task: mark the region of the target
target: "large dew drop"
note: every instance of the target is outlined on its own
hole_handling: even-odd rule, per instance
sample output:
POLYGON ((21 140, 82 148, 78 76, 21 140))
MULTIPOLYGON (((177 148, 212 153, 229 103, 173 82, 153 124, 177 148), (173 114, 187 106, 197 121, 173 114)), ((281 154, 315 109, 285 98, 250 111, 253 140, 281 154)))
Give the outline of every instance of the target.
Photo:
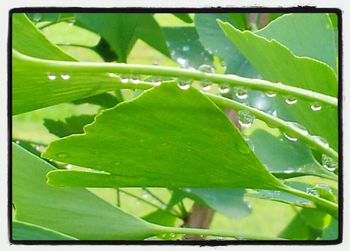
POLYGON ((226 94, 230 92, 230 87, 226 85, 221 85, 219 88, 220 93, 222 94, 226 94))
POLYGON ((204 73, 215 73, 215 70, 212 66, 204 64, 205 65, 201 65, 198 69, 200 71, 204 73))
POLYGON ((244 128, 249 128, 247 127, 251 126, 254 121, 255 117, 248 111, 244 110, 240 110, 238 113, 238 121, 240 125, 244 128))
POLYGON ((268 97, 275 97, 277 94, 276 93, 271 91, 268 91, 264 94, 268 97))
POLYGON ((334 160, 330 157, 324 154, 322 154, 322 166, 328 170, 329 171, 334 172, 338 167, 338 162, 334 160))
POLYGON ((61 78, 64 80, 69 80, 70 79, 70 75, 66 74, 61 74, 61 78))
POLYGON ((178 85, 180 89, 184 90, 188 90, 190 87, 193 81, 194 80, 188 79, 178 79, 178 85))

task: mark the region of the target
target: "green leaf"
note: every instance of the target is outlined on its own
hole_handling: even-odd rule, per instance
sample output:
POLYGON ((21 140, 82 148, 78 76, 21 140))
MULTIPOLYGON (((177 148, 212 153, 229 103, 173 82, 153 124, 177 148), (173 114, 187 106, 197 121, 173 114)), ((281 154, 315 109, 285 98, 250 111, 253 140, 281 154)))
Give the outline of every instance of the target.
POLYGON ((337 51, 334 37, 334 33, 331 21, 328 15, 324 13, 295 13, 291 14, 286 14, 278 18, 263 29, 260 30, 254 33, 270 40, 274 39, 290 49, 296 56, 304 56, 316 59, 329 65, 333 70, 337 70, 337 51))
POLYGON ((55 188, 46 184, 46 174, 54 168, 44 161, 15 144, 12 145, 13 157, 13 185, 12 189, 13 195, 13 202, 16 208, 16 220, 38 225, 57 231, 82 240, 114 240, 143 239, 150 236, 158 234, 158 231, 153 229, 153 225, 134 217, 111 205, 104 201, 85 189, 69 189, 55 188))
POLYGON ((188 23, 193 23, 193 21, 190 15, 186 13, 174 13, 172 14, 183 21, 183 22, 188 23))
POLYGON ((243 200, 243 196, 246 190, 242 189, 226 189, 212 188, 208 189, 202 188, 188 188, 184 190, 187 194, 192 194, 190 197, 203 204, 213 209, 217 212, 229 217, 233 217, 240 218, 245 217, 251 213, 251 209, 249 204, 243 200))
POLYGON ((60 18, 60 14, 58 13, 28 13, 26 14, 31 21, 36 22, 40 22, 47 21, 54 22, 59 20, 60 18))
MULTIPOLYGON (((275 82, 281 82, 285 84, 315 91, 336 97, 338 82, 334 71, 327 65, 319 61, 305 57, 296 57, 290 50, 279 43, 275 40, 269 40, 248 31, 242 32, 231 25, 227 23, 220 22, 220 26, 235 45, 247 58, 263 78, 275 82)), ((288 112, 292 114, 293 120, 305 126, 311 135, 318 135, 324 137, 332 148, 337 149, 338 142, 337 131, 337 114, 336 110, 328 107, 323 107, 322 110, 315 112, 310 108, 311 104, 304 102, 298 102, 298 104, 288 107, 288 112)), ((278 102, 284 102, 282 98, 278 102)))
POLYGON ((52 44, 34 25, 26 16, 26 14, 14 13, 12 19, 12 28, 13 32, 12 37, 12 48, 23 54, 34 57, 45 59, 57 60, 70 61, 76 61, 73 57, 69 55, 64 52, 58 47, 52 44))
POLYGON ((148 222, 164 226, 171 226, 169 227, 175 226, 175 223, 177 219, 178 218, 171 214, 166 211, 162 210, 159 209, 143 217, 144 220, 148 222))
POLYGON ((12 107, 14 115, 38 109, 65 102, 68 102, 83 98, 97 95, 107 91, 110 91, 116 88, 120 82, 119 78, 108 77, 108 73, 92 73, 87 69, 74 72, 74 77, 71 68, 65 66, 59 67, 50 64, 50 62, 43 62, 35 58, 28 57, 13 50, 13 62, 12 81, 13 85, 12 90, 13 100, 12 107), (70 79, 64 79, 67 75, 70 79))
POLYGON ((83 129, 84 126, 92 122, 93 122, 95 116, 93 115, 81 115, 79 116, 74 116, 66 118, 65 121, 58 121, 50 119, 44 119, 44 125, 49 131, 51 133, 59 137, 64 137, 73 134, 80 134, 84 132, 83 129))
POLYGON ((278 177, 287 178, 305 175, 313 175, 328 178, 335 179, 336 175, 328 171, 319 164, 314 158, 310 149, 304 143, 299 141, 295 142, 292 142, 282 135, 278 136, 275 136, 262 129, 257 129, 248 137, 253 146, 255 154, 258 156, 260 161, 265 164, 274 175, 278 177))
POLYGON ((53 142, 43 156, 47 158, 107 172, 98 174, 82 172, 50 172, 49 177, 49 183, 56 185, 79 186, 104 186, 169 187, 173 188, 184 187, 230 187, 280 189, 285 186, 272 176, 256 157, 238 131, 220 109, 193 87, 185 91, 180 89, 175 83, 164 83, 147 91, 132 101, 118 104, 116 107, 103 112, 96 118, 96 122, 84 128, 86 134, 72 136, 53 142))
POLYGON ((145 42, 149 45, 163 54, 168 57, 170 57, 170 55, 169 50, 167 46, 165 37, 163 32, 161 28, 156 20, 153 16, 152 14, 138 14, 140 15, 140 19, 134 35, 137 38, 139 38, 145 42))
POLYGON ((76 239, 72 237, 58 232, 50 229, 35 225, 23 222, 18 221, 14 221, 13 223, 12 221, 12 239, 15 240, 74 240, 76 239))
POLYGON ((81 99, 72 101, 72 103, 77 104, 82 104, 87 103, 101 106, 105 108, 110 108, 116 105, 120 101, 117 97, 112 95, 108 93, 104 93, 86 98, 81 99))
POLYGON ((338 229, 338 220, 337 220, 333 218, 331 223, 325 230, 322 234, 321 238, 323 239, 321 240, 337 240, 339 238, 338 229))
POLYGON ((76 24, 90 30, 95 32, 105 39, 111 47, 117 54, 119 62, 126 62, 127 57, 132 48, 135 41, 134 39, 134 35, 137 25, 140 20, 140 15, 134 14, 131 15, 127 13, 76 13, 76 24))
POLYGON ((227 38, 224 33, 220 28, 217 23, 217 19, 223 20, 229 22, 235 26, 243 29, 246 27, 242 23, 242 19, 241 15, 245 14, 233 14, 229 15, 221 14, 200 14, 195 14, 195 26, 198 33, 200 42, 204 45, 205 48, 211 51, 211 53, 223 59, 226 66, 226 73, 233 73, 245 77, 255 77, 256 73, 246 59, 234 45, 227 38))
POLYGON ((172 58, 181 66, 185 68, 189 68, 192 67, 197 69, 204 64, 209 65, 213 65, 213 58, 211 54, 206 50, 200 42, 198 35, 194 27, 164 27, 163 31, 165 35, 172 58), (181 34, 181 36, 178 35, 181 34))

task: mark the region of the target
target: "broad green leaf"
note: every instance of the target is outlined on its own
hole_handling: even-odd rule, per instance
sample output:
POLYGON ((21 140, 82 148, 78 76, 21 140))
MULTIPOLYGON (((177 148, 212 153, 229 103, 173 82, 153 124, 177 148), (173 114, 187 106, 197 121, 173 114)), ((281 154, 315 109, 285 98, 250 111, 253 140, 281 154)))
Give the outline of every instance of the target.
POLYGON ((172 82, 163 84, 145 92, 132 101, 121 103, 114 108, 104 111, 97 117, 95 122, 84 128, 86 134, 66 137, 51 144, 43 156, 47 158, 107 172, 108 173, 64 172, 50 172, 49 177, 49 182, 56 185, 83 186, 168 187, 172 188, 185 187, 230 187, 280 189, 285 186, 271 175, 255 156, 239 132, 219 108, 197 90, 192 87, 185 91, 172 82))
POLYGON ((111 47, 117 54, 118 58, 116 59, 120 62, 126 62, 127 57, 132 48, 135 41, 134 38, 134 33, 140 20, 140 15, 136 14, 120 13, 76 13, 76 24, 97 33, 107 41, 111 47))
POLYGON ((328 15, 324 13, 295 13, 291 14, 286 14, 278 18, 263 29, 259 30, 255 34, 262 36, 269 40, 274 39, 290 49, 296 56, 304 56, 316 59, 327 64, 335 70, 337 69, 337 51, 334 37, 334 33, 331 21, 328 15))
POLYGON ((163 29, 171 55, 171 56, 181 67, 188 68, 192 67, 197 69, 204 64, 209 65, 213 65, 213 58, 211 54, 206 50, 200 42, 198 35, 194 27, 164 27, 163 29), (181 34, 181 36, 178 35, 181 34))
POLYGON ((55 169, 44 161, 15 144, 12 147, 13 171, 12 184, 13 202, 16 208, 16 212, 15 219, 48 228, 82 240, 115 240, 142 239, 159 233, 153 229, 151 224, 134 217, 109 204, 90 192, 84 189, 65 189, 52 187, 46 184, 46 173, 55 169))
POLYGON ((26 14, 31 21, 36 22, 40 22, 47 21, 54 22, 59 20, 60 18, 60 14, 58 13, 28 13, 26 14))
POLYGON ((282 135, 278 136, 273 135, 264 130, 258 129, 253 132, 249 137, 249 139, 253 146, 255 154, 258 156, 260 161, 265 164, 274 175, 278 177, 287 178, 304 175, 313 175, 333 179, 337 177, 328 171, 317 162, 313 156, 311 151, 304 143, 299 141, 295 142, 292 142, 282 135))
POLYGON ((23 54, 34 57, 45 59, 57 60, 70 61, 76 61, 73 57, 69 55, 64 52, 58 47, 49 42, 49 41, 34 25, 26 16, 26 14, 14 13, 12 17, 12 28, 13 32, 12 37, 12 48, 23 54))
POLYGON ((13 223, 12 221, 12 239, 15 240, 75 240, 75 238, 69 236, 50 229, 35 225, 23 222, 18 221, 14 221, 13 223))
POLYGON ((81 115, 79 116, 74 116, 66 118, 64 122, 59 120, 58 121, 50 119, 44 119, 44 125, 49 131, 51 133, 59 137, 64 137, 73 134, 79 134, 83 133, 83 127, 88 124, 94 121, 94 116, 92 115, 81 115))
POLYGON ((246 190, 242 189, 225 189, 213 188, 209 189, 201 188, 188 188, 184 190, 187 194, 192 194, 188 197, 195 199, 198 202, 203 204, 213 209, 217 212, 229 217, 233 217, 240 218, 245 217, 251 213, 251 209, 249 204, 243 200, 243 196, 246 190))
MULTIPOLYGON (((278 82, 315 91, 337 97, 337 92, 338 84, 336 76, 333 70, 327 65, 319 61, 305 57, 296 57, 290 50, 279 43, 275 40, 268 40, 249 31, 242 32, 231 25, 227 23, 220 22, 220 26, 235 45, 242 52, 263 78, 274 82, 278 82)), ((319 111, 313 111, 310 104, 300 101, 296 104, 289 107, 288 112, 293 115, 294 121, 298 122, 306 127, 310 134, 324 137, 332 148, 337 149, 338 138, 337 137, 337 114, 336 110, 328 107, 324 107, 319 111)))
POLYGON ((229 15, 221 14, 205 14, 201 13, 199 14, 195 14, 195 26, 197 31, 199 35, 199 39, 203 46, 207 49, 213 54, 223 59, 226 66, 226 73, 233 73, 245 77, 249 77, 256 76, 256 72, 251 66, 246 59, 234 45, 227 38, 223 32, 218 25, 216 20, 219 19, 229 22, 236 27, 243 29, 247 27, 242 24, 242 19, 240 16, 245 14, 233 14, 229 15))

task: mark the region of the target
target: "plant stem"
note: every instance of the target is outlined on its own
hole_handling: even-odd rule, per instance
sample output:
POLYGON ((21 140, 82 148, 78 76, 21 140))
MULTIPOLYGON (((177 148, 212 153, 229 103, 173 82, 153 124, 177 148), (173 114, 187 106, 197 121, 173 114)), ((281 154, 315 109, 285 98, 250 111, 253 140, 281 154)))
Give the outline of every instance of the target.
POLYGON ((162 201, 159 197, 152 193, 149 189, 145 188, 142 188, 142 190, 143 190, 153 198, 159 202, 161 204, 165 206, 166 206, 166 203, 162 201))
POLYGON ((76 71, 87 71, 91 73, 96 72, 110 72, 122 74, 148 75, 157 76, 175 77, 179 78, 197 80, 208 80, 213 83, 221 85, 236 86, 241 86, 261 91, 268 91, 290 96, 310 101, 311 102, 317 102, 334 107, 338 107, 338 102, 337 98, 300 88, 280 83, 275 83, 265 80, 245 78, 229 74, 219 74, 205 73, 191 69, 184 69, 176 67, 169 67, 149 65, 126 64, 118 63, 106 63, 63 61, 58 61, 34 58, 14 51, 13 56, 18 57, 22 60, 30 61, 37 64, 43 64, 55 68, 59 71, 64 71, 68 69, 73 72, 76 71))
POLYGON ((287 186, 284 187, 280 189, 286 192, 300 197, 305 198, 315 203, 319 209, 331 215, 336 219, 338 219, 338 205, 335 203, 316 196, 314 196, 305 192, 287 186))
POLYGON ((155 225, 154 227, 159 231, 167 233, 181 234, 196 235, 214 236, 223 237, 230 237, 234 238, 238 240, 242 239, 255 240, 284 240, 284 239, 276 237, 271 237, 263 236, 248 234, 237 233, 232 231, 226 230, 201 229, 199 228, 190 228, 168 227, 156 225, 155 225))
MULTIPOLYGON (((155 204, 138 196, 131 193, 123 190, 121 189, 119 189, 119 191, 125 194, 134 198, 143 202, 160 210, 165 211, 166 211, 166 210, 155 204)), ((173 212, 168 211, 169 213, 175 217, 180 218, 182 217, 178 215, 173 213, 173 212)))
POLYGON ((338 153, 333 149, 326 144, 319 141, 319 139, 304 132, 305 131, 298 128, 292 124, 257 109, 251 107, 229 99, 223 97, 208 93, 203 93, 208 97, 215 103, 220 106, 226 107, 227 108, 231 108, 235 110, 246 110, 253 114, 257 118, 261 120, 278 128, 284 132, 289 133, 294 136, 295 136, 299 139, 303 140, 306 144, 315 149, 333 158, 338 160, 338 153))

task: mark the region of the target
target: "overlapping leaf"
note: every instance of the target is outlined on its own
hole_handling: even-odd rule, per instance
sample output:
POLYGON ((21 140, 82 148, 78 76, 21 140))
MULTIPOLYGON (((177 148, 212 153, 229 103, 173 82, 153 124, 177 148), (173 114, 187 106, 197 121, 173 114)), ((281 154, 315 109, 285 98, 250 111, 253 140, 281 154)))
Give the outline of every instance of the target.
POLYGON ((134 239, 142 239, 159 233, 152 227, 152 225, 128 214, 100 199, 95 195, 84 189, 67 189, 57 188, 47 185, 46 180, 46 173, 54 169, 49 164, 15 144, 12 145, 13 157, 13 203, 15 204, 16 212, 15 219, 47 228, 79 239, 92 240, 110 240, 117 239, 121 240, 134 239))
POLYGON ((175 83, 169 83, 145 92, 136 99, 130 102, 124 102, 98 116, 96 122, 86 127, 84 135, 75 135, 53 142, 45 153, 43 157, 99 170, 109 173, 95 173, 57 171, 49 173, 49 183, 57 185, 80 186, 105 186, 186 187, 245 187, 273 189, 283 187, 281 183, 271 175, 256 157, 238 131, 231 123, 221 110, 194 88, 184 91, 179 88, 175 83))

